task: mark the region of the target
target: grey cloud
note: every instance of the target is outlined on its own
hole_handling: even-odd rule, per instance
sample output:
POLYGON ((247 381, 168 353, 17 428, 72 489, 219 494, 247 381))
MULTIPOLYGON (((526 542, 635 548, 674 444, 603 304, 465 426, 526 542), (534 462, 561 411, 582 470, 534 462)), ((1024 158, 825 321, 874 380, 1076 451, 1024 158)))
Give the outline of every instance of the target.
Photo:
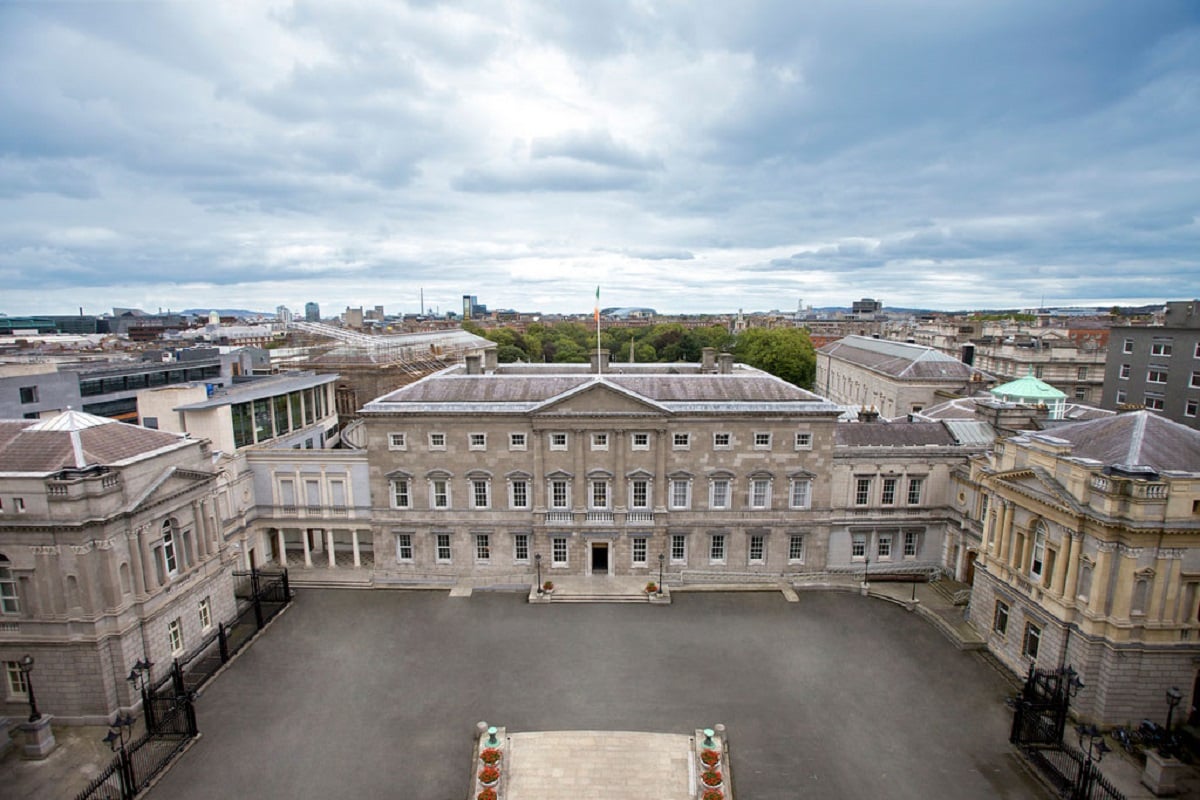
POLYGON ((662 163, 659 158, 640 152, 628 145, 615 141, 609 131, 572 131, 553 137, 535 138, 530 145, 531 158, 538 159, 560 157, 612 167, 639 170, 661 169, 662 163))
POLYGON ((604 169, 577 163, 543 163, 519 166, 467 169, 455 178, 452 185, 457 191, 475 193, 573 192, 581 193, 631 190, 645 185, 645 180, 641 176, 621 170, 604 169))

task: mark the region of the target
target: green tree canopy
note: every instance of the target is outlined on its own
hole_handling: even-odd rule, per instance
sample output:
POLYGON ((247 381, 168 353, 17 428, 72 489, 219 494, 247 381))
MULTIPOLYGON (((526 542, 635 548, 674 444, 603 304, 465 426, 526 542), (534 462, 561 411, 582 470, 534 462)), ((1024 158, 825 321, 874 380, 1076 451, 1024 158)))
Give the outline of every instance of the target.
POLYGON ((751 328, 743 332, 737 337, 734 352, 739 361, 763 370, 803 388, 811 389, 815 374, 816 356, 807 331, 797 328, 781 328, 773 329, 751 328))

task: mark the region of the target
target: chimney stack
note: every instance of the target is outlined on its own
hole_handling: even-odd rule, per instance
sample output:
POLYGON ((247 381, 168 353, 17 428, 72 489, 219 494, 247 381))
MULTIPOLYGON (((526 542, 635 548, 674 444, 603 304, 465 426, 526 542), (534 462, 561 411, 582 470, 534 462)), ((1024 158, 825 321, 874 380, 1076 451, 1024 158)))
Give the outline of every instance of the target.
POLYGON ((712 347, 703 347, 702 352, 701 372, 706 373, 712 373, 716 371, 716 349, 712 347))
POLYGON ((718 359, 719 363, 719 374, 727 375, 732 373, 734 357, 732 353, 719 353, 718 359))
POLYGON ((482 373, 481 366, 482 357, 478 354, 470 354, 465 356, 466 374, 469 375, 478 375, 482 373))
POLYGON ((610 357, 610 351, 606 349, 593 349, 590 354, 591 367, 593 372, 603 372, 608 370, 610 357))

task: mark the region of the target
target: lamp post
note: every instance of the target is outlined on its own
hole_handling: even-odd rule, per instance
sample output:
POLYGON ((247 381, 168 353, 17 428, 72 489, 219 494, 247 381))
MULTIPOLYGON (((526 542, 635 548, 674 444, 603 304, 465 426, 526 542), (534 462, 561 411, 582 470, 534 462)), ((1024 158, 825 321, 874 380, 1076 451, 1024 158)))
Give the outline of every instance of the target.
POLYGON ((1110 751, 1105 742, 1101 731, 1094 725, 1087 725, 1081 724, 1076 727, 1079 739, 1080 749, 1085 751, 1086 757, 1084 768, 1080 771, 1076 797, 1089 797, 1092 782, 1095 772, 1094 764, 1098 764, 1106 753, 1110 751))
POLYGON ((23 676, 27 692, 30 709, 30 714, 28 720, 31 723, 36 722, 40 719, 41 715, 37 707, 33 684, 32 683, 31 674, 34 664, 34 659, 31 655, 27 654, 19 661, 19 669, 23 676))
POLYGON ((535 561, 537 572, 537 594, 540 595, 543 593, 543 586, 541 578, 541 565, 542 557, 540 553, 536 553, 535 556, 535 561))
POLYGON ((1166 696, 1168 707, 1168 712, 1166 720, 1166 733, 1169 738, 1172 730, 1172 722, 1175 709, 1179 704, 1182 698, 1182 693, 1178 687, 1171 687, 1166 692, 1166 696))
POLYGON ((663 590, 663 573, 665 558, 664 554, 660 553, 658 556, 659 568, 658 594, 662 594, 663 590))
POLYGON ((155 726, 153 715, 153 707, 147 690, 149 684, 150 672, 154 662, 147 660, 138 659, 133 666, 127 679, 141 694, 143 705, 143 712, 148 730, 153 730, 155 726))
POLYGON ((132 715, 127 714, 123 716, 119 714, 114 722, 110 724, 108 734, 101 740, 107 744, 112 752, 119 753, 119 773, 123 787, 131 796, 136 786, 131 761, 125 744, 132 738, 132 730, 135 720, 132 715))

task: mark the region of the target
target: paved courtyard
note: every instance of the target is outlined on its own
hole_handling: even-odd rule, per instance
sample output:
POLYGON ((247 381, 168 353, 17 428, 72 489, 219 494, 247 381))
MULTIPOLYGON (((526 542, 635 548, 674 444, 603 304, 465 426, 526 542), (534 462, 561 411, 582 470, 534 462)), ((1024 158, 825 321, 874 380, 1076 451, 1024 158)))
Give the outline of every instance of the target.
POLYGON ((521 594, 478 592, 468 599, 435 592, 306 590, 266 634, 208 688, 197 704, 202 737, 150 794, 151 800, 226 798, 403 798, 407 800, 466 800, 476 721, 507 726, 510 733, 544 730, 620 730, 685 733, 720 722, 727 724, 738 800, 793 800, 797 798, 1046 798, 1045 792, 1024 772, 1008 746, 1007 683, 978 655, 958 651, 921 618, 889 603, 841 593, 804 593, 796 604, 775 593, 682 593, 670 605, 528 605, 521 594))

